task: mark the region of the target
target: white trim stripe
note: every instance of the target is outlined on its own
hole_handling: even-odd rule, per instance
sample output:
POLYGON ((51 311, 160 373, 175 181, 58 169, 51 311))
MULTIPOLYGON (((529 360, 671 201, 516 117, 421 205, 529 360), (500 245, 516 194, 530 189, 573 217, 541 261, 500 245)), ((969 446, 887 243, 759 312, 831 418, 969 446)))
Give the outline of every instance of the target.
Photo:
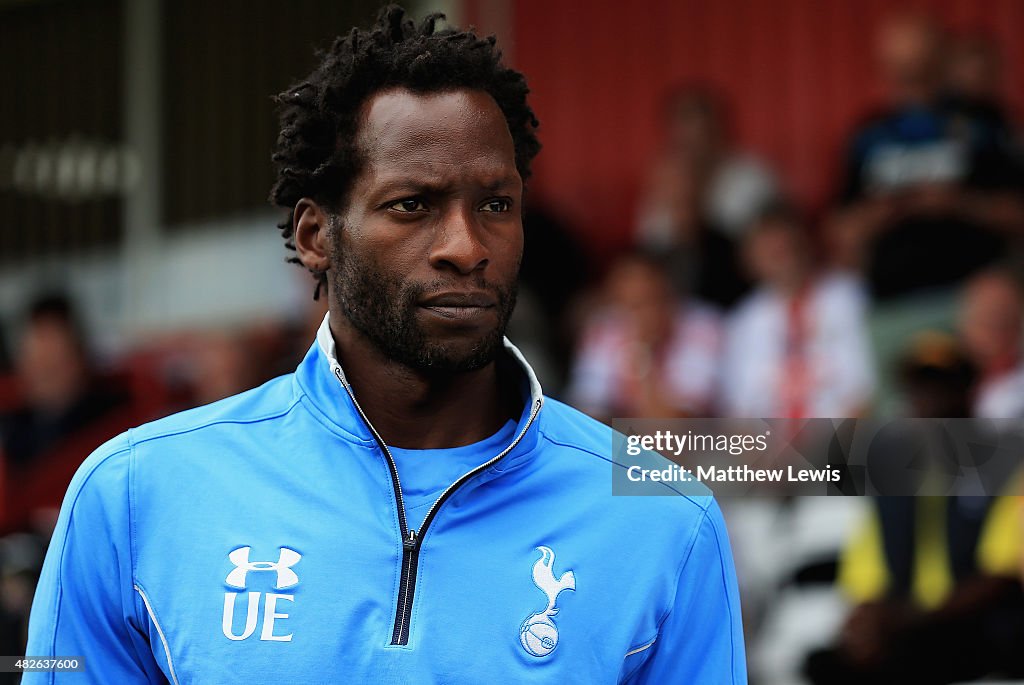
POLYGON ((510 353, 517 362, 528 378, 531 397, 532 402, 543 401, 543 391, 538 379, 534 371, 521 352, 507 337, 503 338, 504 349, 510 353))
POLYGON ((164 633, 156 617, 146 593, 137 585, 133 585, 134 589, 139 593, 146 607, 148 613, 156 628, 164 649, 169 668, 172 681, 175 685, 179 685, 174 668, 168 643, 164 633))
POLYGON ((626 653, 624 657, 625 658, 641 652, 649 648, 657 641, 657 637, 648 643, 632 650, 626 653))

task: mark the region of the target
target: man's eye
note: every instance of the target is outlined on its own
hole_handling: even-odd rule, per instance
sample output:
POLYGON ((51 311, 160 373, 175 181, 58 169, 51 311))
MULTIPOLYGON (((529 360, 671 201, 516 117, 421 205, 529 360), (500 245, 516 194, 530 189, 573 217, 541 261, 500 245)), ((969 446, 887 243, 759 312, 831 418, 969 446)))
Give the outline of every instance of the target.
POLYGON ((413 198, 400 200, 390 205, 389 208, 403 213, 412 213, 426 210, 426 206, 421 200, 413 198))
POLYGON ((482 211, 501 213, 509 211, 511 208, 511 201, 507 199, 502 198, 500 199, 489 200, 481 206, 482 211))

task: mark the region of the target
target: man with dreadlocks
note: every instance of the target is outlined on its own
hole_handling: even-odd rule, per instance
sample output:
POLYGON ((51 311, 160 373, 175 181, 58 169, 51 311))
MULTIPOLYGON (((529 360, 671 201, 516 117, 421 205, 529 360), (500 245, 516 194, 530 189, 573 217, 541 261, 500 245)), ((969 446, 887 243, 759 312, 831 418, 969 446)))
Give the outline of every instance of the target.
POLYGON ((74 682, 511 683, 742 683, 746 680, 736 583, 725 528, 714 498, 658 491, 668 497, 611 497, 612 431, 543 394, 530 366, 503 334, 512 310, 523 243, 523 183, 539 147, 524 76, 504 66, 492 39, 436 26, 438 14, 415 26, 398 7, 387 7, 373 28, 338 38, 311 76, 283 93, 272 200, 289 213, 282 227, 286 242, 329 299, 329 313, 298 371, 241 395, 130 430, 101 447, 82 467, 69 489, 37 592, 30 628, 30 654, 85 656, 86 670, 74 682))

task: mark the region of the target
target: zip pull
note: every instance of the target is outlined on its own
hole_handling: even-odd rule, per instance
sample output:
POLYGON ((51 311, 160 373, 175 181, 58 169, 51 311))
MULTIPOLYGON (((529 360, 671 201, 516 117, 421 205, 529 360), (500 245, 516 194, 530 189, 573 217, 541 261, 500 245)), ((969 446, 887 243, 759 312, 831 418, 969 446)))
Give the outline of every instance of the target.
POLYGON ((403 541, 403 549, 411 551, 416 547, 417 541, 417 531, 410 529, 408 532, 408 536, 403 541))

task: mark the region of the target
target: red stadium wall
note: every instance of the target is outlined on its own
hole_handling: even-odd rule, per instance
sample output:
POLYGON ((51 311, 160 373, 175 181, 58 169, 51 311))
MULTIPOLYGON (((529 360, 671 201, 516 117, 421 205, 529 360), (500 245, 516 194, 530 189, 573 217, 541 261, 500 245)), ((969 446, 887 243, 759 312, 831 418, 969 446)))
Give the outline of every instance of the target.
POLYGON ((598 254, 606 255, 629 238, 637 181, 659 140, 659 104, 666 89, 681 82, 702 82, 718 88, 732 105, 735 132, 741 144, 773 162, 794 196, 812 208, 820 208, 832 190, 844 136, 869 106, 880 99, 871 50, 873 28, 880 19, 897 8, 924 8, 959 30, 981 30, 992 36, 1001 48, 1005 63, 1005 91, 1019 107, 1024 88, 1024 3, 1019 0, 934 0, 927 2, 883 0, 652 0, 640 4, 611 0, 565 2, 546 0, 464 0, 462 21, 496 33, 510 48, 511 61, 528 75, 545 149, 538 161, 534 190, 586 235, 598 254))

